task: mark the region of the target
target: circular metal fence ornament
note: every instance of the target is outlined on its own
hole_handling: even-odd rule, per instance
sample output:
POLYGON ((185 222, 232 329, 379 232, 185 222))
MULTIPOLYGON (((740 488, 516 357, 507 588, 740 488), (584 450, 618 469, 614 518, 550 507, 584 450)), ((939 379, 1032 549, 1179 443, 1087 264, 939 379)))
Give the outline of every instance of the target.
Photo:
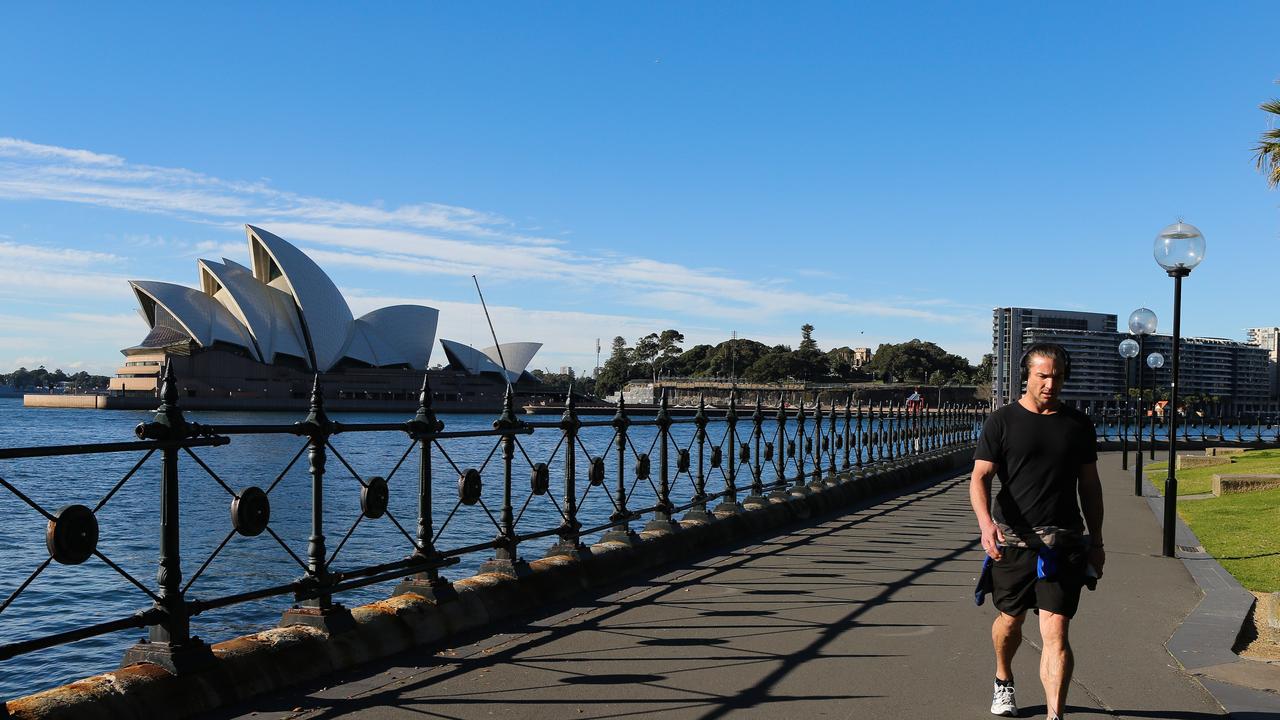
POLYGON ((837 435, 835 439, 835 447, 837 450, 842 449, 843 445, 843 436, 837 435))
POLYGON ((387 510, 389 498, 389 488, 386 480, 379 476, 373 476, 367 480, 366 484, 361 491, 361 509, 364 516, 371 519, 376 519, 382 516, 387 510))
POLYGON ((722 463, 722 450, 720 446, 716 446, 711 449, 710 463, 712 468, 719 468, 722 463))
POLYGON ((827 436, 823 436, 821 440, 821 449, 824 451, 828 450, 829 446, 829 439, 827 436))
POLYGON ((549 489, 549 470, 546 463, 539 462, 533 465, 531 471, 531 479, 530 483, 531 491, 534 495, 542 495, 547 493, 549 489))
POLYGON ((69 565, 81 564, 94 553, 99 537, 98 523, 92 510, 83 505, 73 504, 61 508, 48 523, 46 530, 46 544, 51 558, 62 564, 69 565))
POLYGON ((741 443, 739 449, 739 458, 740 462, 745 463, 750 461, 751 453, 750 446, 746 443, 741 443))
POLYGON ((683 449, 683 448, 678 451, 677 466, 678 472, 688 472, 690 467, 690 454, 688 449, 683 449))
POLYGON ((646 479, 650 477, 650 459, 647 453, 643 454, 640 454, 637 460, 635 468, 636 477, 639 479, 646 479))
POLYGON ((794 440, 787 440, 787 457, 794 458, 796 451, 796 444, 794 440))
POLYGON ((255 486, 243 488, 238 495, 232 499, 230 512, 232 525, 236 532, 245 537, 252 537, 261 534, 269 524, 270 516, 270 504, 268 495, 260 488, 255 486))
POLYGON ((813 443, 812 438, 806 438, 804 444, 804 450, 805 454, 812 454, 813 448, 813 443))
POLYGON ((764 450, 764 461, 768 462, 772 461, 774 452, 774 446, 772 442, 766 442, 764 450))
POLYGON ((605 477, 605 460, 601 457, 591 459, 588 476, 591 485, 599 486, 603 484, 605 477))
POLYGON ((480 500, 482 485, 480 471, 474 468, 469 468, 460 475, 458 487, 460 501, 464 504, 469 506, 474 505, 480 500))

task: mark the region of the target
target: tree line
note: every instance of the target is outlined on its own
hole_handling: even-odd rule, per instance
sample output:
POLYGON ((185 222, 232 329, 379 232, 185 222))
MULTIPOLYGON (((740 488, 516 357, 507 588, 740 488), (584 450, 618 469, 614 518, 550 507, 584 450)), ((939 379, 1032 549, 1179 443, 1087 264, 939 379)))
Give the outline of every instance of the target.
POLYGON ((107 388, 110 378, 106 376, 92 375, 84 371, 68 374, 60 368, 50 372, 42 365, 33 371, 23 367, 7 374, 0 374, 0 385, 11 386, 17 389, 46 389, 55 387, 64 382, 72 383, 76 388, 82 391, 107 388))
POLYGON ((859 363, 854 348, 843 346, 823 351, 814 338, 814 325, 806 324, 800 328, 800 343, 794 348, 787 344, 770 345, 746 338, 729 339, 714 345, 704 343, 683 350, 684 335, 673 328, 641 337, 632 346, 621 335, 613 339, 609 357, 600 370, 595 389, 601 395, 615 392, 629 380, 671 377, 709 378, 732 378, 756 382, 801 381, 816 382, 900 382, 936 385, 953 384, 987 384, 991 373, 991 357, 986 357, 978 367, 972 366, 966 358, 947 352, 934 343, 917 339, 901 343, 880 344, 868 362, 859 363))

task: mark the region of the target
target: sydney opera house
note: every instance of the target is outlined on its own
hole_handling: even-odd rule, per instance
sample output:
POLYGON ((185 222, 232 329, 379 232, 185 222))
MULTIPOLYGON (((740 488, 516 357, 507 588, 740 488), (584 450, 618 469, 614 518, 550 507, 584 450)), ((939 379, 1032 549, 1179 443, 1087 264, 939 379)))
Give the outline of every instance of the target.
POLYGON ((138 345, 122 350, 126 360, 109 386, 114 396, 154 398, 161 366, 167 361, 173 364, 185 408, 287 409, 304 406, 317 373, 331 409, 388 409, 416 404, 424 373, 429 375, 437 410, 493 410, 499 407, 508 382, 526 401, 540 398, 546 389, 525 371, 541 344, 521 341, 479 350, 462 343, 440 339, 447 365, 430 371, 439 311, 422 305, 396 305, 378 309, 356 318, 332 280, 304 253, 281 238, 258 227, 246 226, 250 267, 228 260, 198 260, 199 287, 152 281, 129 281, 149 331, 138 345))

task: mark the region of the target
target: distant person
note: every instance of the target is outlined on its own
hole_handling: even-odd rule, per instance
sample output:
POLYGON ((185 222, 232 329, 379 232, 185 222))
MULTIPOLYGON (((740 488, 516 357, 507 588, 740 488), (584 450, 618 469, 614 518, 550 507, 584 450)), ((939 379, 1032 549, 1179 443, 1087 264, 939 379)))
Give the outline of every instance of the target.
POLYGON ((1043 641, 1040 670, 1049 720, 1062 719, 1074 662, 1068 636, 1069 624, 1077 609, 1082 588, 1091 573, 1101 576, 1105 558, 1102 533, 1103 501, 1097 467, 1096 437, 1089 417, 1060 403, 1059 394, 1070 373, 1070 357, 1060 345, 1035 344, 1024 353, 1021 364, 1026 390, 1019 400, 994 411, 985 423, 978 442, 970 485, 970 500, 980 528, 982 546, 990 560, 990 589, 998 615, 991 628, 995 655, 995 677, 991 714, 1017 716, 1012 661, 1022 639, 1022 626, 1027 609, 1037 612, 1043 641), (1002 482, 991 511, 991 477, 997 474, 1002 482))

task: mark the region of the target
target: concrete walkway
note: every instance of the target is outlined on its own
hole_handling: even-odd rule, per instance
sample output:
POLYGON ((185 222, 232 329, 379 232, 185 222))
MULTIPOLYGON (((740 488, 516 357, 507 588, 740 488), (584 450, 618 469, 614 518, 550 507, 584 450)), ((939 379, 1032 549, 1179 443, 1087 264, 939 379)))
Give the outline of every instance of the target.
MULTIPOLYGON (((363 672, 334 679, 329 686, 269 697, 219 714, 218 718, 624 718, 985 718, 988 714, 992 669, 989 629, 994 609, 974 606, 971 590, 982 559, 967 498, 967 477, 958 477, 664 574, 613 594, 591 598, 462 647, 411 652, 363 672)), ((1107 502, 1108 566, 1097 592, 1086 593, 1071 633, 1078 664, 1068 703, 1070 718, 1172 718, 1194 720, 1227 716, 1197 680, 1179 670, 1163 644, 1200 599, 1199 590, 1179 560, 1160 557, 1160 532, 1146 501, 1132 495, 1132 475, 1120 472, 1118 454, 1107 454, 1101 463, 1107 502)), ((1037 674, 1039 640, 1033 616, 1015 666, 1022 717, 1044 716, 1043 696, 1037 674)), ((1266 711, 1253 718, 1280 718, 1266 711)))

